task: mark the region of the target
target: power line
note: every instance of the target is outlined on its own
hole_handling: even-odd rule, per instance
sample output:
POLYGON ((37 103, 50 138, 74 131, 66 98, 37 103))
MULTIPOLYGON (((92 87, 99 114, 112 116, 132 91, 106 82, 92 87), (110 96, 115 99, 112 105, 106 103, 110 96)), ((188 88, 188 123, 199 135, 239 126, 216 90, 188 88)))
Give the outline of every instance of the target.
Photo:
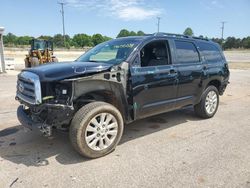
POLYGON ((224 27, 225 23, 228 23, 225 21, 220 22, 222 23, 221 31, 222 29, 221 38, 223 41, 224 37, 224 27))
POLYGON ((160 21, 161 17, 157 17, 157 31, 159 34, 160 25, 160 21))
POLYGON ((62 15, 62 20, 63 30, 63 34, 64 46, 65 44, 65 30, 64 17, 64 5, 66 5, 66 3, 60 2, 57 3, 61 5, 61 11, 60 11, 62 15))

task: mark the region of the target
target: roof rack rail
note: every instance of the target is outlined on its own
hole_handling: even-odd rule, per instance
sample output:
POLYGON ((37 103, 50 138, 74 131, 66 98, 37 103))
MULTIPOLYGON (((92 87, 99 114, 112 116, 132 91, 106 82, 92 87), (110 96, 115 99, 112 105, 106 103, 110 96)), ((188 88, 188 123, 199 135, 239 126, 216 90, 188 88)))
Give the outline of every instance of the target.
POLYGON ((166 36, 180 38, 185 38, 198 39, 203 40, 210 41, 209 39, 201 37, 191 36, 179 34, 170 33, 158 32, 159 33, 148 34, 145 36, 166 36))

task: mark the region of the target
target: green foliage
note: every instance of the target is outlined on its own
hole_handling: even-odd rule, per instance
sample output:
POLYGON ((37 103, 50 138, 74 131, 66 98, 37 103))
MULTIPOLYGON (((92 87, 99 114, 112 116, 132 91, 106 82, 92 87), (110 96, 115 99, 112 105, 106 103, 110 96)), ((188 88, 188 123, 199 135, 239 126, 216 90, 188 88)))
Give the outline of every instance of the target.
POLYGON ((129 35, 132 36, 137 36, 137 33, 133 31, 130 31, 129 35))
POLYGON ((53 37, 45 35, 42 35, 37 38, 40 39, 52 41, 53 39, 53 37))
POLYGON ((91 41, 91 36, 90 36, 86 34, 77 34, 75 35, 74 36, 72 40, 73 40, 73 45, 74 43, 75 47, 80 47, 93 46, 92 39, 91 41))
POLYGON ((18 45, 29 45, 32 38, 33 37, 27 36, 20 36, 22 37, 17 37, 16 40, 15 44, 16 43, 18 45))
POLYGON ((146 34, 142 31, 138 31, 137 34, 137 36, 144 36, 146 34))
MULTIPOLYGON (((54 42, 54 46, 57 47, 70 49, 68 48, 74 47, 78 48, 89 47, 94 46, 98 44, 113 39, 111 38, 98 33, 91 36, 90 36, 86 34, 77 34, 73 36, 73 38, 72 39, 69 35, 65 35, 65 45, 64 43, 64 39, 63 35, 59 34, 54 35, 53 37, 45 35, 42 35, 38 37, 39 39, 50 40, 54 42)), ((211 39, 221 45, 223 49, 241 48, 250 49, 250 36, 241 39, 233 37, 228 37, 227 39, 223 40, 219 38, 213 38, 211 39)), ((3 36, 3 39, 4 45, 9 46, 17 46, 30 45, 30 40, 34 37, 28 36, 17 36, 11 33, 7 33, 7 34, 3 36)), ((133 31, 129 31, 125 29, 122 29, 117 36, 118 37, 135 36, 142 36, 146 34, 142 31, 135 32, 133 31)), ((191 28, 187 28, 184 32, 185 35, 193 35, 193 32, 191 28)))
POLYGON ((131 36, 141 36, 145 35, 145 33, 141 31, 138 31, 137 33, 134 31, 129 31, 125 29, 122 29, 117 36, 117 38, 131 36))
POLYGON ((188 29, 187 27, 183 33, 184 35, 193 36, 194 35, 193 31, 189 26, 188 29))
POLYGON ((221 38, 212 38, 211 40, 221 45, 222 47, 223 42, 221 38))
POLYGON ((249 37, 243 38, 241 42, 243 48, 250 48, 250 35, 249 37))
POLYGON ((96 45, 100 43, 104 42, 104 37, 100 34, 94 34, 92 37, 92 42, 95 46, 96 45))
POLYGON ((108 41, 112 39, 111 37, 103 36, 104 40, 105 41, 103 42, 108 41))
POLYGON ((64 47, 64 39, 63 35, 59 34, 55 34, 57 35, 54 35, 53 40, 55 46, 58 47, 64 47))
POLYGON ((4 44, 13 45, 17 42, 17 38, 19 38, 17 36, 11 33, 7 33, 9 34, 3 36, 3 40, 4 44))
POLYGON ((130 32, 127 30, 126 29, 122 29, 117 36, 117 38, 130 36, 130 32))

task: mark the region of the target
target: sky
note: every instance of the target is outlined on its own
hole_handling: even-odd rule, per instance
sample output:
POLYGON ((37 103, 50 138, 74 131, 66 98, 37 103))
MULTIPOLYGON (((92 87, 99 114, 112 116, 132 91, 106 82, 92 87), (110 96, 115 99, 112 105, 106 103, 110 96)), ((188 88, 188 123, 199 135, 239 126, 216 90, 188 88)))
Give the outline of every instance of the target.
POLYGON ((140 0, 0 0, 0 27, 5 27, 5 33, 11 32, 18 36, 27 35, 37 37, 41 35, 54 35, 58 33, 62 33, 62 20, 59 2, 65 2, 65 26, 66 34, 72 36, 78 33, 84 33, 91 35, 98 33, 115 38, 122 28, 135 31, 141 30, 147 33, 153 33, 157 31, 157 17, 161 17, 160 24, 160 32, 177 33, 182 34, 186 27, 192 27, 195 36, 203 35, 210 38, 215 37, 221 38, 221 22, 226 21, 225 26, 224 37, 233 36, 239 38, 250 36, 250 0, 238 0, 236 1, 228 0, 140 0))

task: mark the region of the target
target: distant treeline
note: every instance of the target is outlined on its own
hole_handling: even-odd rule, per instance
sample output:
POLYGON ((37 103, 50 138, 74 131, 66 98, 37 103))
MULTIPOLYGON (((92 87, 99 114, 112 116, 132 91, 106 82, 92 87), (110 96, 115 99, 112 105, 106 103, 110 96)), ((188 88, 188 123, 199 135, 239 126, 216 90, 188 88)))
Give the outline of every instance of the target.
MULTIPOLYGON (((95 34, 92 36, 90 36, 86 34, 77 34, 72 37, 72 39, 69 35, 65 35, 65 44, 64 42, 64 38, 62 34, 57 34, 52 37, 52 36, 43 35, 38 37, 38 39, 41 39, 53 41, 55 47, 62 48, 69 48, 73 47, 76 48, 80 48, 87 47, 85 46, 91 47, 111 39, 110 37, 104 36, 100 34, 95 34)), ((10 47, 14 47, 21 46, 30 45, 30 41, 34 38, 30 36, 17 36, 11 33, 7 33, 9 34, 3 36, 3 41, 5 46, 10 47)))
MULTIPOLYGON (((43 35, 37 38, 41 39, 50 40, 54 42, 54 46, 60 48, 76 48, 91 47, 108 40, 113 39, 112 38, 99 34, 95 34, 91 36, 86 34, 75 34, 72 38, 68 35, 65 35, 65 44, 63 35, 59 34, 57 34, 53 36, 54 37, 50 36, 43 35)), ((218 38, 212 38, 211 40, 215 41, 221 45, 223 49, 239 49, 237 48, 249 49, 250 47, 250 36, 243 38, 242 39, 233 37, 229 37, 223 40, 218 38)), ((26 46, 30 44, 30 40, 34 37, 28 36, 17 36, 11 33, 9 33, 3 36, 3 38, 4 46, 11 47, 26 46)), ((136 36, 142 36, 146 34, 142 31, 129 31, 125 29, 123 29, 118 33, 117 37, 136 36)), ((187 28, 184 32, 183 34, 193 36, 193 32, 191 28, 187 28)))
POLYGON ((250 36, 243 38, 242 39, 233 37, 228 37, 224 40, 217 38, 213 38, 210 40, 212 40, 218 43, 222 46, 223 49, 250 49, 250 36))

